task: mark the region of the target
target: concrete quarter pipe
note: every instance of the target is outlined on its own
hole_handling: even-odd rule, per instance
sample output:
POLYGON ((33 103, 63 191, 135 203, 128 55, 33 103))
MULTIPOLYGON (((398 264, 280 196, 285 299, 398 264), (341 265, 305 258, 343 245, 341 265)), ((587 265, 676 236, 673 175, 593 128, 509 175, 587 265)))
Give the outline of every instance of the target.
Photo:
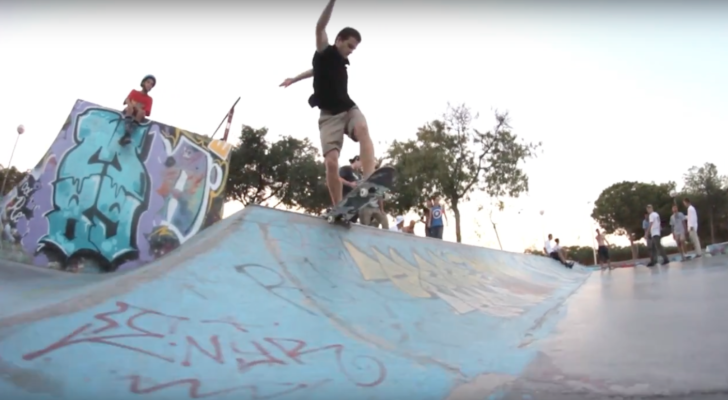
POLYGON ((118 274, 82 275, 11 265, 0 267, 2 312, 0 322, 0 394, 7 399, 131 399, 211 398, 216 399, 385 399, 409 397, 423 399, 484 399, 637 398, 641 396, 720 393, 726 388, 726 321, 718 316, 727 299, 720 280, 726 275, 715 258, 688 266, 615 270, 604 274, 565 269, 548 259, 453 244, 366 228, 338 229, 317 218, 258 207, 250 207, 194 236, 188 243, 144 268, 118 274))
POLYGON ((717 257, 649 269, 643 267, 591 273, 577 267, 572 271, 547 258, 484 249, 356 226, 349 229, 331 226, 319 218, 253 206, 219 222, 230 145, 153 122, 141 128, 132 147, 122 151, 108 144, 118 141, 118 113, 79 100, 51 149, 31 175, 2 202, 3 235, 0 263, 0 399, 236 399, 382 399, 550 399, 724 398, 728 387, 728 330, 725 258, 717 257), (103 274, 72 274, 51 268, 66 268, 79 262, 114 272, 103 274))

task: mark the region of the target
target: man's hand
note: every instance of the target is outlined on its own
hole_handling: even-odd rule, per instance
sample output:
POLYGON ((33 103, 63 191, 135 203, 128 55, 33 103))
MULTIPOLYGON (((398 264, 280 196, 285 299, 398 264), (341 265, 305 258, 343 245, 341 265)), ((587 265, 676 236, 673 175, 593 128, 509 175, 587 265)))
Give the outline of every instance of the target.
POLYGON ((288 78, 283 81, 278 87, 282 87, 286 88, 292 84, 305 79, 311 78, 313 75, 313 69, 309 69, 309 70, 303 72, 293 78, 288 78))

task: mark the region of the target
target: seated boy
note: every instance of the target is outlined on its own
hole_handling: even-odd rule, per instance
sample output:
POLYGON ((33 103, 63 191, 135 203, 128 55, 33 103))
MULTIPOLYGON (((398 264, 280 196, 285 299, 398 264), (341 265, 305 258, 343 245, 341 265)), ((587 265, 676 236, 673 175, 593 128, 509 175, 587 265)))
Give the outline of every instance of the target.
MULTIPOLYGON (((124 101, 125 108, 124 112, 125 118, 139 123, 143 122, 145 118, 150 116, 153 100, 148 94, 156 84, 156 78, 152 75, 146 75, 140 83, 142 91, 132 90, 124 101)), ((126 125, 125 135, 118 141, 122 145, 128 145, 131 141, 131 128, 132 124, 129 120, 126 125)))
POLYGON ((563 265, 568 268, 573 268, 573 263, 567 262, 562 248, 560 245, 560 240, 555 238, 555 244, 552 249, 550 255, 554 260, 559 261, 563 265))

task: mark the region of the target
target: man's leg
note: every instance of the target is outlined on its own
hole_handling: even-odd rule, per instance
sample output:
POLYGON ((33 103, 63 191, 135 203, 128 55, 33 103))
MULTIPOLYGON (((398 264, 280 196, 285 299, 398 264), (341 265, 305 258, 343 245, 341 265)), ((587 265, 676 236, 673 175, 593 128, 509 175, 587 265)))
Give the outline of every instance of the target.
POLYGON ((650 263, 651 265, 655 265, 658 261, 658 257, 659 255, 657 245, 658 247, 659 237, 653 237, 649 239, 650 247, 650 263))
POLYGON ((366 119, 361 111, 357 106, 347 112, 347 132, 352 139, 359 142, 360 146, 360 156, 363 172, 363 178, 365 179, 369 177, 374 171, 376 163, 373 143, 369 133, 368 125, 366 119))
POLYGON ((387 214, 385 214, 379 210, 376 210, 378 211, 374 214, 378 220, 380 224, 382 229, 387 230, 389 229, 388 219, 386 215, 387 214))
POLYGON ((692 230, 689 232, 690 238, 690 239, 694 247, 697 256, 701 256, 702 254, 702 250, 699 237, 696 230, 692 230))
POLYGON ((653 242, 656 243, 656 248, 659 252, 663 259, 663 264, 665 264, 669 263, 669 260, 665 249, 661 244, 661 237, 659 236, 654 236, 653 238, 653 242))
POLYGON ((441 239, 442 241, 443 236, 444 226, 439 226, 435 227, 431 227, 431 234, 433 238, 441 239))
POLYGON ((364 207, 366 208, 361 209, 359 213, 360 221, 361 225, 366 226, 370 226, 372 219, 373 215, 373 211, 375 211, 375 209, 368 207, 364 207))
POLYGON ((681 255, 681 259, 684 261, 686 259, 685 254, 685 235, 683 234, 678 234, 679 235, 676 235, 677 239, 676 241, 681 255))
POLYGON ((124 110, 125 118, 125 132, 118 142, 122 145, 126 145, 132 142, 131 136, 133 129, 133 121, 140 122, 140 113, 142 122, 144 118, 144 112, 134 107, 133 103, 131 101, 124 110))
POLYGON ((561 263, 565 266, 571 268, 571 264, 567 262, 566 258, 564 255, 563 250, 560 250, 558 253, 561 263))
POLYGON ((326 171, 326 180, 332 202, 334 207, 343 199, 342 190, 343 186, 339 178, 338 162, 340 151, 343 145, 343 140, 346 118, 346 113, 342 113, 334 115, 322 111, 319 121, 320 136, 326 171))

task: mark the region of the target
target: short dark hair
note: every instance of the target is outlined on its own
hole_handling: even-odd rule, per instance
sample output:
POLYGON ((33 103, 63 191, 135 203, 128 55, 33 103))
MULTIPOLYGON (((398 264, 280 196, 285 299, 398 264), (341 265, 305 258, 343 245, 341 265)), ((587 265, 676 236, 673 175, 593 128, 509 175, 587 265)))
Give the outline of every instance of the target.
POLYGON ((686 197, 686 198, 683 199, 683 201, 689 204, 690 204, 690 199, 686 197))
POLYGON ((361 34, 355 29, 350 27, 346 27, 341 30, 337 35, 335 40, 348 40, 348 39, 353 37, 356 41, 360 43, 362 39, 361 38, 361 34))

